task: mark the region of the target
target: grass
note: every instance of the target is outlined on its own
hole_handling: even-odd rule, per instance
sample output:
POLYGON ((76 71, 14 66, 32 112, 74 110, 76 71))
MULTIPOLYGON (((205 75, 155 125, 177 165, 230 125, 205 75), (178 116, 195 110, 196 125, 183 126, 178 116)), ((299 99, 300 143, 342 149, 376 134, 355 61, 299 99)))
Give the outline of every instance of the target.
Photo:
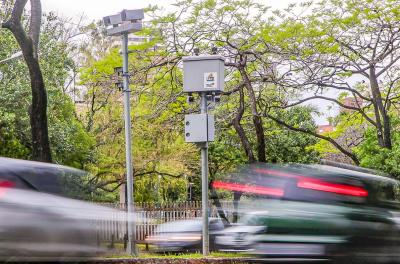
MULTIPOLYGON (((159 254, 146 253, 139 255, 139 258, 158 258, 179 259, 200 259, 205 257, 200 253, 188 253, 168 254, 159 254)), ((246 255, 245 254, 233 253, 213 252, 207 257, 212 258, 235 258, 246 257, 246 255)))
MULTIPOLYGON (((200 259, 205 257, 200 253, 189 253, 163 254, 159 254, 151 253, 145 252, 147 253, 140 253, 138 257, 139 258, 149 258, 170 259, 200 259)), ((206 258, 239 258, 248 257, 248 255, 241 253, 231 253, 217 252, 213 252, 206 258)), ((108 258, 132 258, 132 256, 125 254, 118 254, 114 255, 108 256, 108 258)))
MULTIPOLYGON (((190 253, 165 253, 163 254, 159 253, 155 253, 151 251, 155 247, 150 245, 149 246, 149 251, 146 250, 146 246, 143 244, 137 244, 137 248, 139 252, 138 258, 149 258, 172 259, 200 259, 205 257, 200 252, 190 253)), ((124 243, 115 243, 113 253, 105 256, 108 258, 132 258, 132 256, 125 253, 124 247, 124 243)), ((248 257, 248 255, 244 253, 226 252, 211 252, 207 258, 239 258, 248 257)))

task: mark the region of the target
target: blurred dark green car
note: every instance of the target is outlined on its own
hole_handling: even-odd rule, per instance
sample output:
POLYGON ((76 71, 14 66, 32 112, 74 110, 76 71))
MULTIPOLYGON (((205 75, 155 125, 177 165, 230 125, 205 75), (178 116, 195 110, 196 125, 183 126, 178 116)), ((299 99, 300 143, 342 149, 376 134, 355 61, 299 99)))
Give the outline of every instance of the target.
POLYGON ((400 204, 397 198, 399 191, 399 182, 389 178, 361 172, 323 165, 282 165, 256 164, 248 166, 224 181, 214 181, 214 188, 228 190, 241 194, 243 199, 240 203, 241 225, 228 228, 217 239, 218 246, 225 250, 240 250, 249 251, 260 257, 274 259, 323 259, 336 260, 340 263, 356 262, 389 263, 400 261, 400 204))

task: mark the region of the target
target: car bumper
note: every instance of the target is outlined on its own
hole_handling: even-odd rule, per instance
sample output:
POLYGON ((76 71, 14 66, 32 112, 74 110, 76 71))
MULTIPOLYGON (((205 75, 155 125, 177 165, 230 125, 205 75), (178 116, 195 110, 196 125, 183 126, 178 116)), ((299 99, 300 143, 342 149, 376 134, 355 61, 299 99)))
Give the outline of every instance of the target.
POLYGON ((319 257, 326 256, 329 254, 325 245, 321 244, 316 244, 294 243, 256 243, 254 246, 253 254, 262 256, 277 257, 283 257, 281 256, 290 257, 319 257))

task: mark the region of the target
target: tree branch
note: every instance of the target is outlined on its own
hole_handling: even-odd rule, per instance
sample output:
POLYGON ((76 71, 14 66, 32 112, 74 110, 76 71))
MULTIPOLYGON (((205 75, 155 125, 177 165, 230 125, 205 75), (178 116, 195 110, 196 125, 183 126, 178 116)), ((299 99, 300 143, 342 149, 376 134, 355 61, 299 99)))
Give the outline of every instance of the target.
POLYGON ((316 99, 320 99, 330 101, 335 103, 341 107, 346 109, 353 110, 358 112, 369 122, 376 127, 377 126, 376 122, 369 117, 361 108, 357 107, 349 106, 344 104, 337 100, 336 99, 323 96, 310 96, 312 97, 305 98, 294 103, 283 106, 273 106, 271 107, 284 109, 288 108, 304 103, 304 102, 316 99))
POLYGON ((279 118, 274 117, 267 113, 263 113, 265 117, 269 118, 278 124, 287 128, 294 131, 300 132, 311 135, 318 138, 325 140, 329 142, 333 145, 341 152, 345 155, 351 158, 356 165, 360 163, 357 157, 352 153, 343 148, 342 146, 333 139, 327 136, 322 135, 310 130, 292 126, 283 121, 278 119, 279 118))
POLYGON ((39 39, 40 33, 41 21, 42 11, 41 4, 40 0, 30 0, 31 6, 31 18, 30 22, 29 35, 31 38, 33 43, 34 53, 37 58, 38 52, 39 39))

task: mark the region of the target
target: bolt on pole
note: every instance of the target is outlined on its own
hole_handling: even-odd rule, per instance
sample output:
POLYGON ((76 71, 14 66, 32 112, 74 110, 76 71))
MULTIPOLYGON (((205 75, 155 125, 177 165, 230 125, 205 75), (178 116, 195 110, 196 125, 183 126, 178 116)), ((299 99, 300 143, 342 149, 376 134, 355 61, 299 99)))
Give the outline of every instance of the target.
POLYGON ((137 254, 135 242, 135 223, 133 218, 134 210, 133 187, 133 176, 132 161, 131 138, 131 128, 130 105, 130 94, 129 81, 128 58, 128 34, 126 33, 122 35, 122 47, 123 69, 123 83, 124 105, 124 119, 125 131, 126 153, 126 169, 127 191, 127 209, 128 219, 127 234, 128 238, 126 250, 128 254, 133 255, 137 254))
MULTIPOLYGON (((209 227, 208 192, 208 142, 204 142, 201 148, 201 170, 202 176, 201 180, 202 184, 202 219, 203 223, 202 234, 202 251, 204 256, 209 255, 209 227)), ((201 113, 208 115, 207 97, 206 93, 201 93, 201 113)))

